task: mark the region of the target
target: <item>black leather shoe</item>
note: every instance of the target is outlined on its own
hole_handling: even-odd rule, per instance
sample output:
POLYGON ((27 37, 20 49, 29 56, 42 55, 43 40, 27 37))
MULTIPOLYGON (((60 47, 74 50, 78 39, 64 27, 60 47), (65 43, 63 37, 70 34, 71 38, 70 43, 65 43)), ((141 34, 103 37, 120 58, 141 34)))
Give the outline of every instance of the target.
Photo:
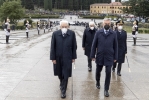
POLYGON ((98 82, 96 82, 96 85, 97 89, 100 89, 100 83, 98 82))
POLYGON ((88 67, 88 71, 92 71, 92 68, 88 67))
POLYGON ((66 94, 62 93, 61 96, 61 98, 66 98, 66 94))
POLYGON ((105 90, 104 93, 105 97, 109 97, 109 93, 108 90, 105 90))
POLYGON ((119 73, 116 74, 119 76, 121 76, 121 74, 119 73))

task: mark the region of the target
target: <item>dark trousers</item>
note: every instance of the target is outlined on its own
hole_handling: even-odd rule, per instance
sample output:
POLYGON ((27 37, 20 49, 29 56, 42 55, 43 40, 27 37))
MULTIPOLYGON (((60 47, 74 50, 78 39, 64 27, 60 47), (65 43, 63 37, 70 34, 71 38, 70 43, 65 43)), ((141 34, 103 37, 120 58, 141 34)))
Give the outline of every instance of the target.
POLYGON ((40 32, 38 29, 38 34, 39 36, 40 32))
POLYGON ((61 71, 59 75, 58 74, 59 81, 60 79, 60 85, 61 91, 64 95, 65 94, 67 89, 68 79, 66 76, 65 78, 62 72, 63 60, 61 58, 59 62, 60 64, 60 69, 61 71))
POLYGON ((45 30, 44 28, 44 32, 45 34, 45 30))
POLYGON ((61 92, 65 94, 67 89, 68 79, 69 78, 64 78, 64 77, 59 75, 58 78, 59 76, 60 84, 61 92))
POLYGON ((92 59, 89 57, 87 57, 88 63, 88 67, 92 68, 92 59))
POLYGON ((28 32, 26 32, 26 36, 28 39, 28 32))
MULTIPOLYGON (((105 83, 104 88, 105 90, 109 90, 110 83, 111 77, 111 65, 107 65, 109 66, 105 66, 105 71, 106 69, 105 73, 106 71, 105 83)), ((100 82, 101 70, 102 72, 103 65, 96 65, 96 81, 99 82, 100 82)))
MULTIPOLYGON (((122 72, 121 71, 122 63, 118 63, 117 72, 118 73, 122 72)), ((113 69, 115 69, 117 65, 117 62, 114 62, 112 70, 113 69)))
POLYGON ((9 43, 9 35, 7 36, 6 34, 6 43, 9 43))
POLYGON ((138 38, 134 38, 133 36, 134 45, 136 45, 136 39, 138 38))

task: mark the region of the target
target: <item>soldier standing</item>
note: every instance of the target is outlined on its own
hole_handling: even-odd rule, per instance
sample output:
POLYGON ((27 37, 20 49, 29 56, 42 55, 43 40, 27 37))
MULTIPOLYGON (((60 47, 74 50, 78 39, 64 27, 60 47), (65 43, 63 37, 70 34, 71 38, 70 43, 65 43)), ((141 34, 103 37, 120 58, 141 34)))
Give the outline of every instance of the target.
POLYGON ((43 24, 44 32, 45 34, 46 25, 45 21, 43 24))
POLYGON ((6 33, 6 44, 9 44, 10 31, 10 20, 8 18, 5 22, 5 26, 4 30, 6 33))
POLYGON ((38 36, 40 33, 40 22, 38 20, 37 24, 38 36))
POLYGON ((136 41, 138 32, 138 21, 136 20, 133 22, 132 33, 134 43, 134 47, 136 45, 136 41))
POLYGON ((125 54, 127 54, 127 33, 124 29, 123 31, 123 26, 124 22, 121 20, 122 21, 118 21, 117 24, 117 30, 115 30, 116 34, 117 34, 118 48, 118 58, 117 62, 114 62, 113 66, 112 71, 115 72, 115 68, 116 68, 118 62, 117 72, 117 75, 120 76, 121 76, 121 71, 122 63, 124 63, 125 59, 125 54))
POLYGON ((30 24, 29 26, 29 21, 27 20, 25 25, 26 27, 26 33, 27 39, 29 34, 29 30, 30 24))

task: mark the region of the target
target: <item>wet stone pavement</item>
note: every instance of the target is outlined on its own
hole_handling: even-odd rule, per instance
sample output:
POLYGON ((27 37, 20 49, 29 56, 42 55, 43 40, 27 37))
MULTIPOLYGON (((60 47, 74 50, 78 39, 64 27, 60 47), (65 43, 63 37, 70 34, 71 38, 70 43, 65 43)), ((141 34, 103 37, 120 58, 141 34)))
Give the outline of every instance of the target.
MULTIPOLYGON (((52 32, 51 32, 38 36, 37 34, 27 39, 23 37, 19 38, 13 41, 13 43, 11 39, 10 42, 12 44, 4 44, 5 40, 1 40, 0 47, 0 100, 61 100, 60 95, 59 82, 58 78, 53 75, 53 67, 52 63, 49 59, 50 49, 50 44, 52 32)), ((117 74, 112 72, 110 90, 109 89, 110 97, 104 97, 104 89, 105 71, 104 67, 101 75, 101 79, 100 83, 101 85, 101 89, 96 89, 95 84, 96 83, 95 78, 95 69, 96 67, 93 61, 93 68, 92 72, 88 72, 87 63, 87 58, 84 54, 82 47, 82 38, 84 27, 72 26, 70 28, 75 31, 76 35, 78 48, 77 53, 78 58, 76 61, 76 69, 73 69, 72 76, 73 77, 69 78, 67 93, 66 94, 67 96, 65 100, 149 100, 149 68, 148 70, 149 63, 148 59, 149 55, 148 51, 149 49, 149 35, 138 35, 138 39, 137 46, 132 46, 133 42, 132 43, 132 38, 130 34, 128 34, 128 52, 127 56, 129 61, 130 68, 132 69, 130 73, 128 69, 127 59, 122 67, 122 76, 120 77, 116 75, 117 74)), ((36 30, 32 33, 36 34, 36 30)))

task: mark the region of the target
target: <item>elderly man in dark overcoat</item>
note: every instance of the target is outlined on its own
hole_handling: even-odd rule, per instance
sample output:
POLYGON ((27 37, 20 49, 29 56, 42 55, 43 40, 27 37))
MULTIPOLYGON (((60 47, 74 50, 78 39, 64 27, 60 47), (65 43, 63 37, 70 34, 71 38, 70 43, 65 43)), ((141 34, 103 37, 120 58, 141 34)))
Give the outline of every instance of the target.
POLYGON ((91 48, 95 33, 96 33, 97 29, 95 27, 95 23, 93 22, 89 22, 89 27, 84 30, 82 42, 82 47, 85 52, 83 53, 87 56, 88 64, 88 71, 92 71, 92 59, 90 57, 91 48))
POLYGON ((60 23, 60 27, 61 29, 57 31, 54 32, 52 36, 51 44, 50 59, 51 60, 52 60, 54 67, 54 75, 59 77, 60 83, 61 94, 61 98, 65 98, 66 96, 66 92, 68 80, 69 76, 70 78, 72 74, 72 64, 75 60, 77 57, 76 52, 77 46, 76 41, 76 37, 74 32, 68 29, 69 25, 68 21, 61 21, 60 23))
POLYGON ((117 63, 116 61, 113 65, 112 71, 115 72, 116 65, 117 67, 117 75, 120 76, 121 76, 121 71, 122 63, 124 63, 125 59, 125 54, 127 54, 127 33, 124 29, 123 31, 123 26, 124 22, 121 20, 117 22, 117 30, 116 31, 118 43, 118 58, 117 63), (118 62, 118 67, 117 65, 118 62))
POLYGON ((109 96, 109 92, 108 92, 110 84, 111 74, 111 68, 114 62, 116 62, 116 61, 118 57, 118 50, 117 37, 115 32, 111 29, 110 30, 110 26, 111 22, 110 19, 107 18, 103 20, 103 26, 104 28, 96 32, 92 45, 91 52, 91 57, 93 61, 96 61, 96 86, 99 90, 100 88, 100 77, 103 66, 105 66, 106 73, 104 89, 104 94, 107 98, 109 96), (95 53, 96 55, 96 60, 95 57, 95 53))

